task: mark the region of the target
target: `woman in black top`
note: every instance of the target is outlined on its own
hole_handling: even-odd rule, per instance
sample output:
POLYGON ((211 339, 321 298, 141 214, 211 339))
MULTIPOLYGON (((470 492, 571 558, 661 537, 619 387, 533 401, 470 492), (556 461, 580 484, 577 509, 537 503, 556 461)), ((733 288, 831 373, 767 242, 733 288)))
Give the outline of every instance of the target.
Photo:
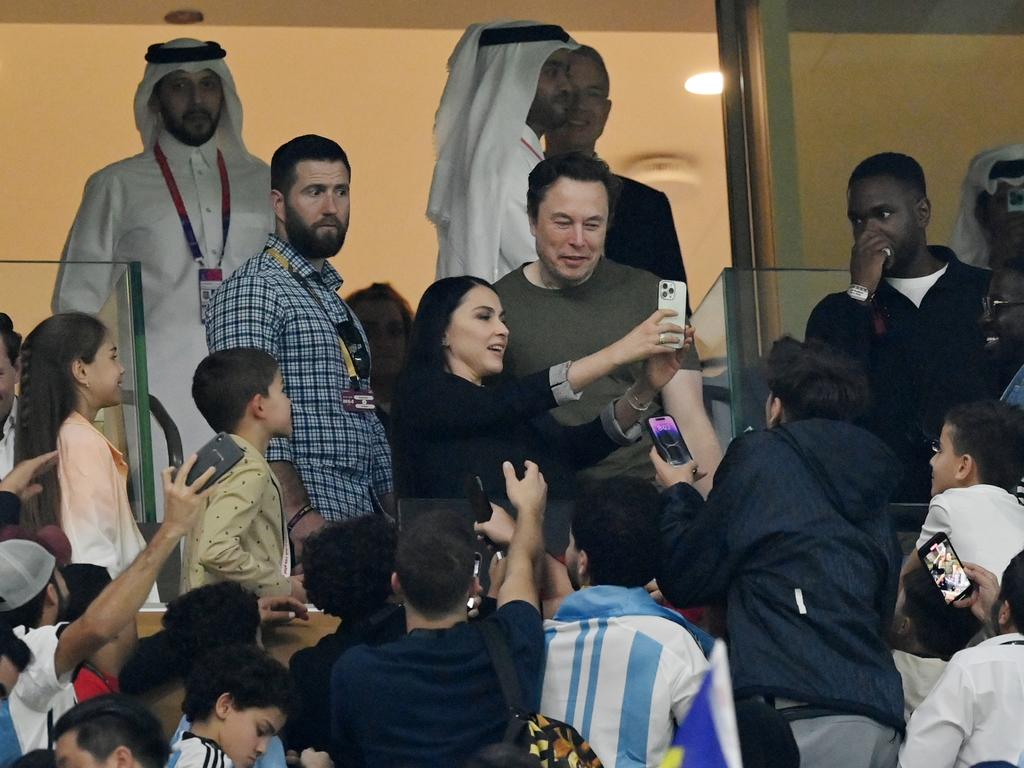
POLYGON ((488 495, 502 497, 505 485, 500 464, 507 460, 520 467, 527 458, 537 463, 547 480, 550 498, 572 497, 575 470, 594 464, 619 446, 639 438, 639 422, 656 394, 678 370, 682 352, 668 347, 683 335, 681 326, 662 322, 672 313, 660 310, 620 340, 592 355, 523 377, 485 386, 484 380, 501 373, 509 334, 499 298, 486 281, 467 276, 441 279, 428 288, 417 311, 406 363, 396 389, 393 432, 396 485, 401 498, 461 498, 466 474, 478 474, 488 495), (578 397, 579 391, 619 366, 646 359, 643 376, 591 422, 571 427, 560 425, 547 411, 578 397))

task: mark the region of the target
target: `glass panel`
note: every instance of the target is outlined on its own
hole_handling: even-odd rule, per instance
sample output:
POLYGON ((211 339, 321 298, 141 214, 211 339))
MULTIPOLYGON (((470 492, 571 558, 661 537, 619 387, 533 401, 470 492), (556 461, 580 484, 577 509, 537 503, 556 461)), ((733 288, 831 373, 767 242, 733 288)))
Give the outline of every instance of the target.
MULTIPOLYGON (((122 387, 123 403, 119 406, 102 410, 97 416, 96 425, 125 456, 129 466, 128 496, 134 516, 139 522, 156 520, 144 324, 141 285, 141 268, 137 262, 114 264, 111 293, 97 314, 115 335, 121 362, 125 369, 122 387)), ((28 306, 20 305, 11 286, 53 285, 60 262, 38 261, 0 261, 0 273, 4 275, 3 309, 11 316, 17 330, 25 336, 40 322, 50 315, 49 307, 35 302, 28 306)), ((74 279, 92 282, 90 272, 110 273, 110 262, 75 262, 66 264, 65 272, 74 279)))
POLYGON ((710 403, 711 417, 724 447, 733 437, 748 429, 765 427, 764 404, 767 393, 761 373, 761 360, 776 339, 787 334, 802 341, 808 317, 816 304, 827 294, 845 290, 849 283, 849 273, 844 270, 741 270, 729 268, 724 271, 691 318, 698 334, 698 348, 704 362, 705 396, 710 403))

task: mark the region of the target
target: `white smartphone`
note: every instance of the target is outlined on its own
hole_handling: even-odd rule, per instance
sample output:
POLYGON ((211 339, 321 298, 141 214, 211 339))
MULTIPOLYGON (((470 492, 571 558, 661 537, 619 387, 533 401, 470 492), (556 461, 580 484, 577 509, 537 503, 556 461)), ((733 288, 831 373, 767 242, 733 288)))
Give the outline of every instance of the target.
MULTIPOLYGON (((667 319, 663 322, 685 327, 686 323, 687 299, 687 287, 686 282, 670 280, 660 280, 658 291, 658 309, 670 309, 676 311, 676 316, 667 319)), ((679 342, 667 345, 672 348, 678 349, 682 347, 682 340, 681 335, 679 342)))

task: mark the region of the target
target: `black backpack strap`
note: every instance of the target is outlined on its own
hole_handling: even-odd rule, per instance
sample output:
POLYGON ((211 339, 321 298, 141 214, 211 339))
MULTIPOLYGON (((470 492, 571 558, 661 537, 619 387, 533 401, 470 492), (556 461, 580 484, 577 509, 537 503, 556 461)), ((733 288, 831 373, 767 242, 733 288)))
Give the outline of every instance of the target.
POLYGON ((526 726, 521 688, 510 650, 503 632, 495 620, 484 620, 477 624, 482 633, 489 656, 502 690, 502 694, 509 712, 509 721, 503 741, 507 743, 515 743, 526 726))

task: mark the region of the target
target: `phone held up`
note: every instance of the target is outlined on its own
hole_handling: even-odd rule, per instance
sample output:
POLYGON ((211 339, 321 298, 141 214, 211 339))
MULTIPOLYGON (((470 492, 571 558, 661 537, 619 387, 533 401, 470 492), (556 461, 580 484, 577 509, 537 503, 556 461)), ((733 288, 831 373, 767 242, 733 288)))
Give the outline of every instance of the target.
POLYGON ((668 463, 672 465, 682 465, 692 461, 692 456, 685 443, 674 419, 668 415, 647 418, 646 423, 647 429, 660 456, 668 463))
POLYGON ((203 485, 202 492, 217 482, 233 467, 243 458, 244 454, 242 450, 228 434, 221 432, 197 451, 197 460, 186 477, 189 486, 211 467, 215 468, 214 475, 203 485))
MULTIPOLYGON (((663 322, 685 327, 687 310, 687 287, 686 282, 670 280, 660 280, 658 291, 658 309, 668 309, 675 310, 676 315, 663 321, 663 322)), ((678 349, 682 347, 682 336, 678 342, 664 345, 671 348, 678 349)))
POLYGON ((946 603, 950 604, 971 594, 974 587, 968 576, 947 535, 941 532, 931 538, 918 549, 918 555, 937 587, 941 592, 946 603))
MULTIPOLYGON (((464 480, 464 491, 474 516, 475 521, 482 524, 487 522, 491 519, 492 511, 489 498, 484 490, 479 476, 475 474, 467 474, 464 480)), ((478 534, 485 544, 492 549, 499 549, 488 537, 478 534)))

